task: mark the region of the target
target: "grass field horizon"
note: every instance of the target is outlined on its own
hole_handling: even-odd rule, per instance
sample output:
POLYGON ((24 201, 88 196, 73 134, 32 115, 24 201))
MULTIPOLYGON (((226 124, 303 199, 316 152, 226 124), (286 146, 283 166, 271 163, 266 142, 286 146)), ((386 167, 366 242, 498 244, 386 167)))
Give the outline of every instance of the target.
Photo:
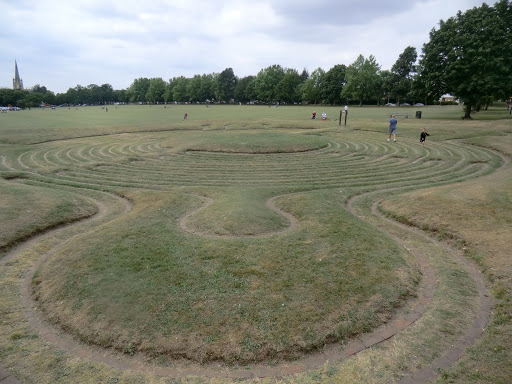
MULTIPOLYGON (((2 115, 2 129, 0 133, 0 143, 28 144, 82 137, 128 133, 173 130, 197 130, 206 131, 224 129, 228 130, 239 129, 243 130, 272 128, 285 129, 292 127, 299 129, 318 129, 322 127, 339 127, 340 106, 281 106, 277 107, 237 105, 213 105, 208 108, 203 105, 130 105, 110 106, 108 112, 98 106, 76 107, 62 107, 54 110, 36 108, 18 113, 14 112, 2 115), (313 111, 320 115, 322 111, 327 113, 327 121, 310 119, 313 111), (188 114, 187 120, 183 119, 184 113, 188 114)), ((372 128, 385 133, 390 113, 407 114, 409 119, 399 115, 399 119, 414 126, 419 123, 436 119, 453 122, 459 121, 462 114, 460 106, 389 107, 385 106, 363 107, 349 106, 347 120, 349 127, 357 128, 358 122, 371 122, 372 128), (415 119, 415 111, 422 111, 422 119, 415 119)), ((489 111, 473 114, 473 119, 464 123, 470 126, 481 121, 507 118, 505 103, 502 107, 491 107, 489 111)), ((343 115, 341 128, 344 127, 345 115, 343 115)))
MULTIPOLYGON (((412 249, 423 249, 421 241, 411 239, 373 214, 372 206, 379 201, 387 215, 444 239, 456 239, 451 246, 466 246, 468 256, 479 260, 483 273, 492 267, 479 259, 478 245, 469 246, 468 234, 456 232, 458 220, 481 222, 484 208, 476 213, 422 222, 421 205, 414 204, 422 190, 456 190, 464 185, 492 190, 489 200, 503 201, 508 166, 512 119, 500 105, 474 115, 472 121, 460 121, 461 107, 350 107, 346 126, 338 124, 340 107, 250 106, 155 105, 151 106, 87 107, 23 111, 0 116, 0 188, 5 199, 1 207, 0 254, 1 314, 22 313, 25 304, 15 301, 21 283, 29 284, 34 307, 53 325, 84 343, 119 351, 127 356, 140 355, 169 370, 181 359, 200 364, 223 362, 229 370, 239 366, 274 365, 299 359, 334 343, 342 346, 390 321, 415 301, 425 282, 424 269, 412 249), (409 113, 409 118, 399 118, 398 143, 386 142, 389 113, 409 113), (327 113, 328 121, 310 120, 313 111, 327 113), (418 142, 423 127, 431 134, 423 148, 418 142), (20 252, 14 247, 32 237, 36 240, 20 252), (422 109, 422 119, 414 119, 415 110, 422 109), (33 236, 48 232, 40 241, 33 236)), ((438 278, 435 297, 421 321, 394 340, 408 340, 392 361, 379 355, 370 366, 365 357, 379 352, 371 348, 354 359, 304 374, 303 382, 351 382, 345 372, 362 368, 367 382, 391 382, 434 360, 439 350, 453 344, 471 323, 478 294, 467 271, 436 244, 423 250, 438 278), (404 352, 413 347, 417 362, 404 352), (465 288, 454 294, 455 284, 465 288)), ((73 355, 63 358, 49 347, 43 358, 61 367, 26 370, 19 357, 43 341, 17 314, 1 327, 0 361, 29 383, 43 377, 62 383, 72 375, 96 383, 99 376, 79 374, 89 362, 71 363, 73 355)), ((500 336, 509 332, 510 275, 500 258, 491 260, 505 270, 501 279, 488 278, 500 306, 500 336)), ((510 349, 486 333, 482 339, 505 356, 510 356, 510 349)), ((137 382, 136 376, 110 368, 109 377, 122 377, 121 382, 137 382)), ((496 224, 496 228, 507 222, 512 210, 505 202, 496 224)), ((429 211, 442 213, 444 197, 436 195, 440 206, 428 199, 429 211)), ((40 365, 42 356, 30 353, 26 364, 40 365)), ((454 380, 463 376, 456 370, 441 377, 454 380)), ((490 357, 480 364, 504 367, 490 357)), ((461 212, 469 207, 456 205, 461 212)))

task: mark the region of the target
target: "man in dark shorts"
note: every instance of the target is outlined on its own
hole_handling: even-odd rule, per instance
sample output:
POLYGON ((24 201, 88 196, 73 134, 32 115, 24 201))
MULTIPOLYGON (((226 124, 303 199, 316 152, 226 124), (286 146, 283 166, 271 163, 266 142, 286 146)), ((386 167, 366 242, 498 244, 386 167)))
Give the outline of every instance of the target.
POLYGON ((389 123, 388 134, 389 132, 389 138, 386 140, 389 141, 391 140, 391 136, 393 136, 394 140, 392 141, 396 142, 396 134, 397 120, 395 117, 395 115, 392 115, 390 120, 389 123))

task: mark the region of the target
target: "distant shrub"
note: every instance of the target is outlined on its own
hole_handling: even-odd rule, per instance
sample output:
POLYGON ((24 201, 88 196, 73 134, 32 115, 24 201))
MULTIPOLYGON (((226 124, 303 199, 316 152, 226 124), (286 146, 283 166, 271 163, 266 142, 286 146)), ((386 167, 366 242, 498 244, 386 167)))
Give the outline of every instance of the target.
POLYGON ((443 101, 445 102, 440 102, 440 105, 458 105, 458 102, 454 101, 443 101))

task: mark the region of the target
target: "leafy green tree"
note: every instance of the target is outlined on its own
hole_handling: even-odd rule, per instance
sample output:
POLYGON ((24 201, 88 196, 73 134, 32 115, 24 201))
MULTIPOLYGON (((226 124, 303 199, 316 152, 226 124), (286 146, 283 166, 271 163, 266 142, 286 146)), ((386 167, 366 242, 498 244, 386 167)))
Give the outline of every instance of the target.
POLYGON ((66 94, 64 93, 57 93, 55 96, 54 104, 59 105, 66 104, 67 102, 66 94))
POLYGON ((24 108, 29 108, 35 107, 40 105, 44 102, 46 103, 45 97, 47 93, 47 92, 43 93, 39 92, 30 92, 26 94, 26 95, 20 102, 18 106, 24 108))
POLYGON ((420 75, 424 84, 428 87, 427 91, 437 97, 445 93, 450 93, 464 102, 465 118, 471 118, 471 110, 475 110, 490 97, 506 98, 512 87, 512 72, 511 68, 512 58, 511 30, 512 22, 512 3, 506 0, 500 0, 491 7, 484 3, 479 7, 475 7, 463 13, 459 11, 456 16, 440 22, 438 29, 433 29, 430 33, 430 41, 423 46, 423 53, 421 61, 420 75))
POLYGON ((354 99, 359 101, 360 106, 362 106, 364 100, 369 100, 378 97, 379 85, 380 78, 379 75, 380 66, 378 65, 374 56, 370 55, 368 59, 364 59, 363 55, 359 55, 355 62, 348 67, 346 71, 346 84, 343 89, 342 96, 348 99, 354 99))
POLYGON ((187 87, 189 80, 183 76, 181 76, 177 78, 173 78, 172 83, 173 84, 172 91, 173 100, 175 101, 182 102, 191 101, 187 92, 187 87))
POLYGON ((391 77, 392 81, 391 95, 400 103, 407 97, 411 90, 413 79, 413 75, 415 72, 415 64, 417 57, 417 53, 415 47, 408 46, 399 57, 391 69, 393 76, 391 77))
POLYGON ((426 76, 422 76, 422 67, 420 64, 418 67, 418 75, 413 78, 410 95, 416 101, 420 101, 426 105, 429 104, 433 104, 438 97, 435 97, 432 87, 430 87, 426 76))
POLYGON ((30 92, 28 92, 24 98, 24 102, 25 106, 29 108, 33 107, 38 106, 43 103, 52 105, 56 104, 56 97, 54 93, 48 90, 45 86, 41 86, 40 84, 35 84, 37 85, 33 86, 30 92))
MULTIPOLYGON (((26 98, 31 94, 28 90, 15 90, 8 88, 0 88, 0 106, 17 106, 21 108, 25 108, 27 100, 26 98)), ((37 94, 40 95, 42 94, 37 94)))
POLYGON ((13 90, 12 93, 13 103, 8 103, 10 104, 14 106, 15 106, 28 95, 28 91, 26 90, 13 90))
POLYGON ((101 90, 102 100, 100 100, 104 103, 110 103, 114 101, 114 90, 112 86, 112 85, 105 83, 100 86, 101 90))
POLYGON ((147 101, 152 103, 163 102, 164 100, 164 95, 166 87, 166 82, 161 78, 152 78, 145 97, 147 101))
POLYGON ((86 98, 85 102, 89 104, 97 104, 95 103, 101 104, 103 103, 102 88, 95 84, 91 84, 87 86, 86 98))
POLYGON ((29 106, 27 103, 27 99, 25 98, 23 98, 19 100, 18 101, 16 105, 16 106, 22 109, 29 108, 29 109, 33 106, 30 104, 29 106))
POLYGON ((189 79, 187 86, 187 93, 190 97, 190 101, 201 101, 205 100, 201 97, 201 85, 202 79, 201 75, 196 74, 193 78, 189 79))
POLYGON ((124 89, 120 89, 122 90, 114 90, 113 93, 112 97, 112 101, 121 103, 125 103, 129 102, 129 98, 128 91, 124 89))
POLYGON ((164 93, 164 100, 167 104, 167 102, 172 102, 174 101, 173 90, 175 79, 174 77, 173 79, 171 79, 167 82, 166 89, 164 93))
POLYGON ((255 84, 255 88, 256 94, 258 99, 265 102, 272 102, 276 100, 276 90, 277 84, 281 81, 285 74, 284 69, 279 65, 273 65, 261 70, 260 70, 256 77, 255 84))
POLYGON ((296 101, 300 99, 299 85, 301 84, 301 79, 299 74, 296 69, 286 69, 283 77, 276 86, 275 91, 275 96, 277 100, 288 103, 296 101))
POLYGON ((77 104, 75 103, 76 95, 76 90, 73 88, 69 88, 63 95, 63 103, 72 104, 77 104))
POLYGON ((305 81, 309 78, 309 73, 305 67, 301 73, 300 77, 301 81, 302 84, 306 82, 305 81))
POLYGON ((324 83, 325 75, 325 71, 319 67, 312 72, 310 76, 303 84, 301 88, 302 100, 312 104, 316 104, 322 102, 322 90, 324 83))
POLYGON ((134 81, 129 88, 130 98, 130 102, 146 102, 146 95, 150 85, 150 80, 147 78, 139 78, 134 81))
POLYGON ((69 88, 67 92, 66 93, 67 103, 76 105, 86 103, 88 99, 88 89, 80 85, 78 85, 73 88, 69 88))
POLYGON ((380 91, 379 92, 380 96, 380 100, 385 100, 385 103, 389 103, 392 93, 395 75, 389 70, 383 70, 379 72, 380 79, 379 84, 380 91))
POLYGON ((43 95, 43 93, 36 92, 32 92, 32 93, 27 94, 25 98, 24 98, 26 101, 26 105, 30 107, 42 105, 40 104, 45 103, 51 104, 45 100, 46 91, 43 95))
POLYGON ((203 74, 201 77, 200 100, 202 101, 213 100, 215 97, 214 87, 215 81, 217 75, 213 74, 203 74))
POLYGON ((39 85, 41 84, 36 84, 36 85, 32 87, 32 92, 35 93, 43 94, 43 95, 47 93, 47 88, 44 86, 39 85))
POLYGON ((251 101, 256 98, 254 89, 255 85, 255 76, 248 76, 238 80, 237 84, 235 88, 235 92, 234 94, 235 100, 246 103, 251 101))
POLYGON ((48 104, 53 105, 57 104, 57 100, 55 94, 51 91, 47 91, 44 96, 43 102, 47 103, 48 104))
POLYGON ((236 77, 232 68, 228 68, 223 71, 216 77, 215 86, 215 91, 216 97, 218 101, 230 102, 234 97, 234 93, 237 81, 236 77))
POLYGON ((414 71, 414 65, 416 61, 417 57, 417 53, 415 47, 408 46, 404 51, 399 57, 391 69, 392 72, 397 74, 401 77, 405 78, 410 76, 414 71))
POLYGON ((346 69, 347 69, 345 65, 341 64, 342 65, 336 65, 326 72, 325 75, 321 92, 323 102, 333 105, 342 103, 342 98, 341 94, 345 83, 346 69))

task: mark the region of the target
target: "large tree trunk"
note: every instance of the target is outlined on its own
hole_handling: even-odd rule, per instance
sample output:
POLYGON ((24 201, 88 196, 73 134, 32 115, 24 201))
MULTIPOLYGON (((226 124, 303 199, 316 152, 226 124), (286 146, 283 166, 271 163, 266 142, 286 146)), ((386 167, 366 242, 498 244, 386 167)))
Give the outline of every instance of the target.
POLYGON ((464 119, 471 119, 470 113, 471 114, 472 105, 468 103, 467 102, 464 106, 464 110, 465 114, 464 115, 464 119))

